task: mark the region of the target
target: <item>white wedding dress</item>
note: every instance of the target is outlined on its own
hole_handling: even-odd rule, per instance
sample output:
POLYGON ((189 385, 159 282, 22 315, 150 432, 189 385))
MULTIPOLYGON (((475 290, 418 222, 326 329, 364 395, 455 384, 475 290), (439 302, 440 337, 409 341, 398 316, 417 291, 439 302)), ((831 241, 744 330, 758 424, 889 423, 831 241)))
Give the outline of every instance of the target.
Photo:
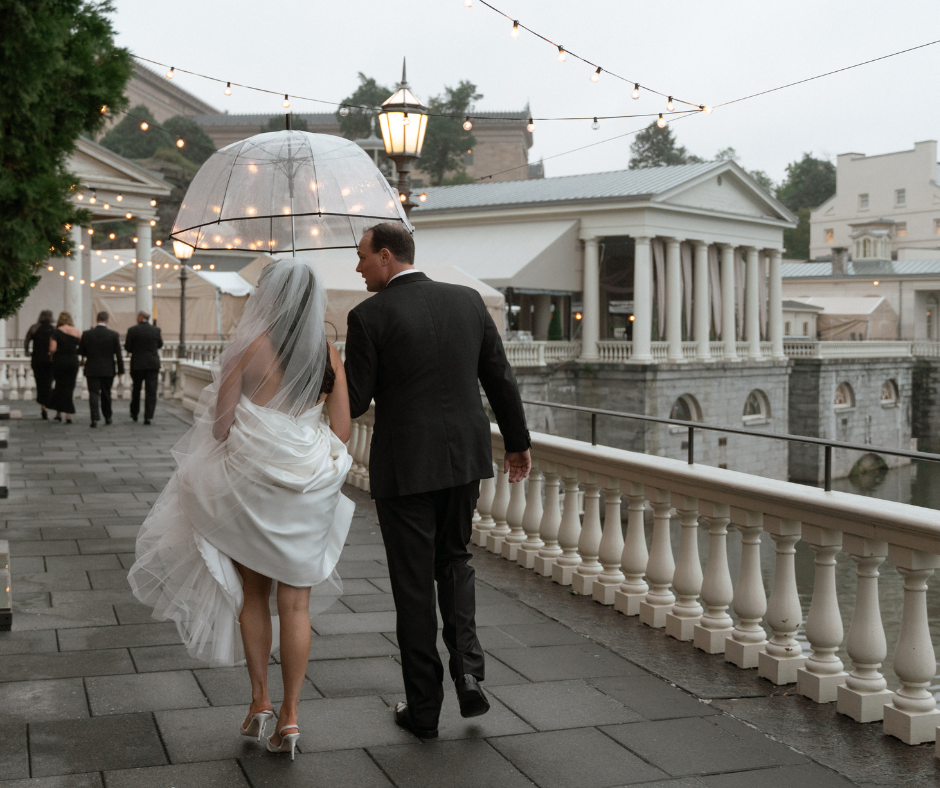
MULTIPOLYGON (((327 608, 343 591, 336 567, 353 516, 354 504, 339 492, 352 462, 343 444, 322 420, 323 402, 295 415, 256 405, 244 393, 237 405, 229 435, 222 443, 204 434, 215 419, 215 392, 207 392, 196 411, 197 425, 173 451, 180 465, 142 526, 137 541, 136 561, 128 577, 137 599, 154 608, 154 619, 175 621, 189 654, 214 666, 229 666, 245 662, 238 620, 243 602, 242 583, 234 561, 279 582, 311 589, 310 616, 327 608)), ((271 589, 272 613, 276 616, 276 581, 271 589)), ((273 618, 274 650, 278 641, 278 620, 273 618)))

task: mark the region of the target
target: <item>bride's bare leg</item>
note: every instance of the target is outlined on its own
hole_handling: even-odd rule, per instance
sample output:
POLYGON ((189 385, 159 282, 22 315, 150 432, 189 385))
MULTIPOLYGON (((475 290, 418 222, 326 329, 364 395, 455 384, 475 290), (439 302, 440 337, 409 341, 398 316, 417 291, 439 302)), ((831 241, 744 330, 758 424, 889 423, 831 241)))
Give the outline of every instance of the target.
MULTIPOLYGON (((299 700, 308 664, 311 638, 309 611, 310 588, 293 587, 279 582, 277 589, 277 600, 280 623, 280 655, 284 688, 284 698, 277 725, 277 730, 297 724, 299 700)), ((279 735, 274 740, 275 745, 281 740, 279 735)))
POLYGON ((251 685, 252 700, 249 712, 244 724, 247 725, 252 714, 267 710, 273 710, 267 687, 267 672, 272 640, 272 627, 269 603, 272 580, 246 567, 235 563, 243 582, 244 604, 239 620, 251 685))

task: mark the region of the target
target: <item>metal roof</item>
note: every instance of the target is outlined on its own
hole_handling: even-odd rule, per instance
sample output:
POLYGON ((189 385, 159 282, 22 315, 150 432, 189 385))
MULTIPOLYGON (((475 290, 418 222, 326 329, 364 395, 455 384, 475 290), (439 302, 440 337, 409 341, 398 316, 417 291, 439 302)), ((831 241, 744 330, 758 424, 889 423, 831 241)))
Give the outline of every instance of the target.
MULTIPOLYGON (((873 275, 894 276, 940 275, 940 258, 929 260, 914 260, 892 261, 888 260, 854 261, 846 263, 844 276, 869 277, 873 275)), ((832 276, 832 262, 811 263, 785 263, 781 265, 782 278, 807 278, 832 276)))
POLYGON ((488 206, 614 198, 635 198, 651 196, 667 191, 727 163, 720 161, 696 164, 604 172, 529 180, 468 184, 429 188, 425 191, 426 201, 418 203, 412 212, 417 215, 436 211, 488 206))

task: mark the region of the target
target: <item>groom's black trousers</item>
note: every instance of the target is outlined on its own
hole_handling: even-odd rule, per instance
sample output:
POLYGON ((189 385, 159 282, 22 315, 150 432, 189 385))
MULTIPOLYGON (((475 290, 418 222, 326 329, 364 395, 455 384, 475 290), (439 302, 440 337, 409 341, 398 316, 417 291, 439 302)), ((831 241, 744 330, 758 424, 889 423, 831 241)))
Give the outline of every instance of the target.
POLYGON ((479 494, 479 480, 469 484, 425 493, 375 500, 388 560, 392 590, 397 612, 397 635, 401 655, 406 697, 414 724, 424 728, 437 728, 443 697, 443 667, 436 647, 437 619, 435 608, 435 581, 437 585, 437 599, 443 623, 443 638, 450 655, 449 668, 452 679, 468 673, 482 681, 484 677, 484 655, 476 634, 475 613, 474 570, 468 563, 471 553, 466 549, 471 537, 473 511, 479 494))

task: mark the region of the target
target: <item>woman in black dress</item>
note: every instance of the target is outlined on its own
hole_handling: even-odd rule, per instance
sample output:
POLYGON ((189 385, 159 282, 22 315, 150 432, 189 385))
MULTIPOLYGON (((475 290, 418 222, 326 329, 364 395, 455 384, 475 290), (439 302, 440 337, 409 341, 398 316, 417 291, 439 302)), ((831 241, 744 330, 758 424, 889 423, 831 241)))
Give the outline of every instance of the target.
POLYGON ((55 386, 50 399, 49 408, 56 410, 55 421, 61 421, 61 414, 66 413, 65 423, 71 424, 70 414, 75 413, 73 394, 79 367, 78 348, 81 336, 80 331, 76 328, 69 312, 62 311, 59 316, 56 326, 49 343, 52 358, 55 386))
POLYGON ((41 415, 43 419, 48 419, 47 410, 49 405, 54 377, 49 345, 52 335, 55 330, 53 323, 53 314, 51 310, 42 310, 38 322, 29 328, 25 338, 25 351, 30 354, 30 346, 32 342, 31 357, 31 366, 36 383, 37 401, 41 407, 41 415))

